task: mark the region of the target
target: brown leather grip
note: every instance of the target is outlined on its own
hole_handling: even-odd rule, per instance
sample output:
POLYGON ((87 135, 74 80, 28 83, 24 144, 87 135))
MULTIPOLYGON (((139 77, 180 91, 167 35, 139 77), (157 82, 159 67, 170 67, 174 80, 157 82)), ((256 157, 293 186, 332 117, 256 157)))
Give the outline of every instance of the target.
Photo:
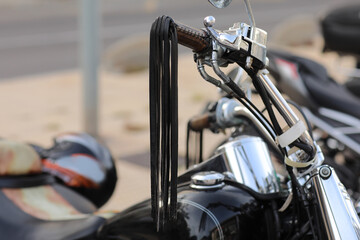
POLYGON ((198 29, 190 27, 180 23, 176 22, 175 21, 175 25, 177 30, 178 42, 182 45, 186 47, 190 48, 196 52, 200 52, 204 50, 210 46, 210 40, 207 33, 203 30, 198 29))
POLYGON ((189 125, 192 130, 196 131, 200 131, 206 128, 209 128, 210 126, 210 117, 209 113, 205 113, 205 114, 198 116, 195 117, 190 120, 189 125))

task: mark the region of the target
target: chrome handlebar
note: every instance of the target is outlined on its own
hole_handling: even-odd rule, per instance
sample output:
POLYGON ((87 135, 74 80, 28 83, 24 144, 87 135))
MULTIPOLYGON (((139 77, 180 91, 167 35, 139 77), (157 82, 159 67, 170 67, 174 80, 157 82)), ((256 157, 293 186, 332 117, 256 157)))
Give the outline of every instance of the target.
MULTIPOLYGON (((220 88, 229 94, 233 95, 234 93, 231 89, 230 84, 238 86, 219 68, 237 60, 230 59, 231 54, 234 54, 246 61, 242 66, 247 69, 253 69, 257 73, 256 77, 261 81, 269 97, 284 119, 287 124, 289 129, 293 129, 292 132, 301 132, 295 134, 296 138, 290 138, 286 136, 278 136, 278 139, 286 139, 278 142, 279 147, 286 149, 295 161, 310 161, 313 159, 308 159, 308 154, 303 151, 302 152, 296 151, 296 154, 290 154, 290 149, 289 145, 298 138, 304 143, 310 145, 314 151, 315 157, 316 145, 308 132, 297 116, 290 107, 268 77, 266 67, 268 60, 266 56, 266 51, 267 33, 264 31, 254 26, 250 26, 244 23, 236 23, 230 28, 224 31, 220 31, 213 28, 215 21, 214 17, 209 16, 204 19, 204 26, 210 38, 211 44, 211 50, 201 54, 195 53, 198 69, 202 77, 206 80, 220 88), (220 80, 210 76, 205 70, 205 65, 211 66, 217 76, 220 80)), ((237 91, 242 93, 241 98, 245 96, 241 91, 237 91)))

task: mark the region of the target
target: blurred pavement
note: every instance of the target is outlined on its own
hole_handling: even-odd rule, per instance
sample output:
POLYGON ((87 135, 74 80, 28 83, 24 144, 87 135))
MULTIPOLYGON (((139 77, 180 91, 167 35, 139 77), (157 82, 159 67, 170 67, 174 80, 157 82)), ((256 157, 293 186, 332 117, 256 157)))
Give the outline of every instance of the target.
MULTIPOLYGON (((78 42, 79 36, 77 20, 78 10, 78 1, 54 0, 1 0, 0 5, 0 80, 16 77, 62 70, 77 69, 79 65, 78 60, 78 42)), ((135 35, 140 35, 148 36, 151 24, 156 17, 166 14, 187 25, 201 28, 204 17, 212 14, 217 20, 216 27, 222 29, 230 27, 232 23, 240 21, 249 22, 243 2, 239 0, 234 1, 228 9, 215 9, 205 0, 194 1, 190 0, 138 0, 134 1, 126 0, 102 0, 103 21, 102 36, 104 50, 117 41, 135 35)), ((269 38, 272 39, 272 30, 279 24, 296 15, 305 15, 311 19, 318 19, 326 10, 342 4, 359 2, 357 0, 251 0, 252 6, 258 28, 262 28, 269 32, 269 38)))

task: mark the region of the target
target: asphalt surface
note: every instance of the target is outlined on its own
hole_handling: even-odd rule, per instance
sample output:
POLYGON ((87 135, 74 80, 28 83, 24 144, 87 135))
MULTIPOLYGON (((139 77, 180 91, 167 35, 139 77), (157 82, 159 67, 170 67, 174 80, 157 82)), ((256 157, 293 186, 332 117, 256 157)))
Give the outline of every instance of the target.
MULTIPOLYGON (((14 6, 0 7, 0 80, 8 79, 28 75, 34 75, 64 70, 75 69, 79 67, 79 44, 80 34, 78 30, 79 1, 41 1, 41 4, 27 4, 23 6, 14 6)), ((113 43, 129 36, 141 34, 147 37, 151 24, 157 16, 165 14, 188 25, 201 28, 204 16, 213 15, 217 19, 216 28, 222 29, 229 26, 234 22, 248 22, 243 1, 235 1, 226 9, 216 9, 204 0, 199 1, 181 0, 141 0, 134 1, 126 0, 103 0, 102 5, 102 27, 101 31, 102 49, 106 48, 113 43)), ((295 15, 321 16, 326 10, 342 4, 358 2, 356 0, 254 0, 252 4, 257 26, 268 31, 271 40, 271 31, 278 24, 295 15)))

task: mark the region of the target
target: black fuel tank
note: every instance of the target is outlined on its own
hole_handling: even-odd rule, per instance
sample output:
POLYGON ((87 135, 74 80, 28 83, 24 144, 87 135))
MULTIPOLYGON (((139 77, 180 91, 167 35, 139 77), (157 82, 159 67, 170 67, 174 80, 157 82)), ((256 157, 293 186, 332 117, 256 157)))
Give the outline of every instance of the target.
POLYGON ((157 239, 189 239, 193 240, 220 239, 224 240, 231 239, 266 239, 266 233, 263 214, 263 206, 246 191, 230 186, 226 185, 220 189, 210 190, 196 190, 186 186, 178 189, 178 200, 177 221, 170 231, 163 233, 157 233, 151 214, 151 207, 150 200, 145 201, 134 206, 120 213, 101 229, 99 233, 99 239, 120 239, 124 240, 157 239))

